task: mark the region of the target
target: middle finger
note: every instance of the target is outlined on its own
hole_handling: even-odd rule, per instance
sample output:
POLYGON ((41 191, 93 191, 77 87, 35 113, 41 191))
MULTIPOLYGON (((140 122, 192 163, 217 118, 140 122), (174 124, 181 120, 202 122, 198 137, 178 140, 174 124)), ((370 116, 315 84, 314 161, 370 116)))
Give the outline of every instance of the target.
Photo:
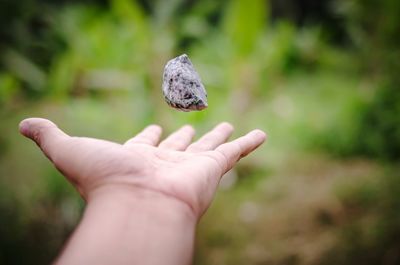
POLYGON ((185 150, 190 143, 195 133, 195 131, 192 126, 188 125, 185 125, 175 132, 173 133, 169 136, 163 141, 159 144, 159 147, 165 149, 170 149, 174 150, 181 151, 185 150))
POLYGON ((227 141, 233 132, 233 126, 226 122, 224 122, 219 124, 215 127, 209 132, 203 136, 197 141, 190 145, 187 149, 187 151, 192 152, 201 152, 206 151, 213 150, 218 146, 227 141))

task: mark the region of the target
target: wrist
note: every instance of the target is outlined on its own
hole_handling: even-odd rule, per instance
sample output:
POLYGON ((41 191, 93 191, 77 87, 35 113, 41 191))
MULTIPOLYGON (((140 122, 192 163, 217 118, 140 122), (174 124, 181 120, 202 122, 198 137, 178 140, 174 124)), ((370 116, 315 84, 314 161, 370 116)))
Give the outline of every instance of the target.
POLYGON ((197 223, 197 216, 191 207, 186 203, 173 196, 167 195, 150 189, 114 184, 112 185, 102 186, 97 188, 90 193, 87 199, 87 207, 93 204, 101 204, 99 203, 113 204, 117 207, 122 208, 128 212, 148 212, 161 213, 166 217, 173 217, 182 219, 192 223, 197 223))
POLYGON ((189 264, 192 258, 194 238, 197 219, 188 205, 174 198, 150 190, 140 189, 133 191, 128 187, 104 186, 90 193, 87 199, 87 205, 81 222, 71 239, 66 249, 59 259, 59 264, 173 264, 189 264), (103 257, 99 260, 99 253, 103 257))

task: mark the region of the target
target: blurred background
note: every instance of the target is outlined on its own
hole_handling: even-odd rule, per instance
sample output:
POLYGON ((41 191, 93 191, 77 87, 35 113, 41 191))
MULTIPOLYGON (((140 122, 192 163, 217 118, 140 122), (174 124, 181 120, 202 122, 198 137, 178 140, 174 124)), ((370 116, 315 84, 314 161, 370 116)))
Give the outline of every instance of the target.
POLYGON ((17 129, 20 119, 32 116, 48 117, 71 135, 97 137, 122 143, 151 122, 163 125, 166 134, 186 123, 193 124, 200 135, 222 120, 231 122, 236 127, 235 138, 253 128, 261 128, 269 134, 268 143, 244 160, 223 179, 216 200, 200 223, 196 245, 195 264, 261 264, 265 265, 326 264, 400 264, 400 0, 228 0, 224 1, 206 0, 89 0, 85 1, 69 0, 0 0, 0 264, 46 264, 53 260, 77 223, 84 206, 79 196, 47 160, 33 143, 19 135, 17 129), (168 60, 183 53, 189 54, 208 91, 209 108, 201 112, 185 113, 171 109, 163 101, 161 87, 163 67, 168 60))

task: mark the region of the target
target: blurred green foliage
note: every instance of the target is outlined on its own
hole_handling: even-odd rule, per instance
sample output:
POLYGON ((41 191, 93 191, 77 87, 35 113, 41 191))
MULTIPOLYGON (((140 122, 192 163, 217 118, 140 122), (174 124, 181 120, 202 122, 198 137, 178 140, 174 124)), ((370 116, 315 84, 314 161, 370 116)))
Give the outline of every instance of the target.
POLYGON ((263 0, 191 1, 185 0, 35 1, 31 0, 11 1, 0 1, 0 130, 0 264, 38 264, 51 262, 76 224, 84 205, 75 192, 53 168, 36 147, 17 134, 17 124, 23 117, 38 116, 50 118, 72 135, 82 135, 123 142, 149 123, 160 123, 167 133, 186 123, 193 124, 200 135, 221 120, 231 121, 236 128, 235 137, 255 127, 267 130, 270 142, 250 158, 245 160, 225 178, 215 202, 200 224, 195 264, 396 264, 400 262, 399 235, 399 188, 398 164, 400 152, 400 64, 400 5, 396 0, 267 1, 263 0), (209 109, 196 113, 182 113, 169 109, 163 101, 160 90, 163 67, 168 60, 181 53, 189 54, 209 93, 209 109))
POLYGON ((340 143, 326 141, 326 146, 332 151, 342 155, 348 155, 361 154, 386 160, 400 160, 400 78, 398 72, 400 68, 400 40, 399 36, 400 28, 400 2, 394 0, 380 1, 360 0, 338 1, 338 12, 345 14, 348 34, 352 41, 352 48, 359 63, 360 70, 366 78, 367 82, 373 83, 376 87, 364 101, 354 106, 351 114, 345 116, 350 116, 351 122, 345 121, 347 125, 344 129, 334 129, 328 134, 331 138, 334 134, 340 139, 345 139, 340 143))

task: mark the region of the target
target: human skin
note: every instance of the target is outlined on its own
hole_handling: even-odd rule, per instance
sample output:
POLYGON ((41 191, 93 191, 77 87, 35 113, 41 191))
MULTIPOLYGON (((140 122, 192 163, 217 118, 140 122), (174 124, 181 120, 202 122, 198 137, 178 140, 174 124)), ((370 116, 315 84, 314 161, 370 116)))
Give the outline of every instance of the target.
POLYGON ((63 132, 51 121, 39 118, 29 118, 20 122, 20 132, 37 143, 43 152, 55 166, 77 190, 86 202, 86 206, 82 219, 54 264, 178 264, 190 264, 192 259, 195 231, 197 223, 212 201, 221 177, 237 163, 240 159, 253 151, 265 141, 266 137, 265 133, 259 130, 253 130, 246 135, 226 143, 234 129, 229 123, 221 123, 194 143, 190 143, 196 131, 190 126, 184 126, 160 142, 162 130, 160 126, 151 125, 123 144, 86 137, 72 137, 63 132))

